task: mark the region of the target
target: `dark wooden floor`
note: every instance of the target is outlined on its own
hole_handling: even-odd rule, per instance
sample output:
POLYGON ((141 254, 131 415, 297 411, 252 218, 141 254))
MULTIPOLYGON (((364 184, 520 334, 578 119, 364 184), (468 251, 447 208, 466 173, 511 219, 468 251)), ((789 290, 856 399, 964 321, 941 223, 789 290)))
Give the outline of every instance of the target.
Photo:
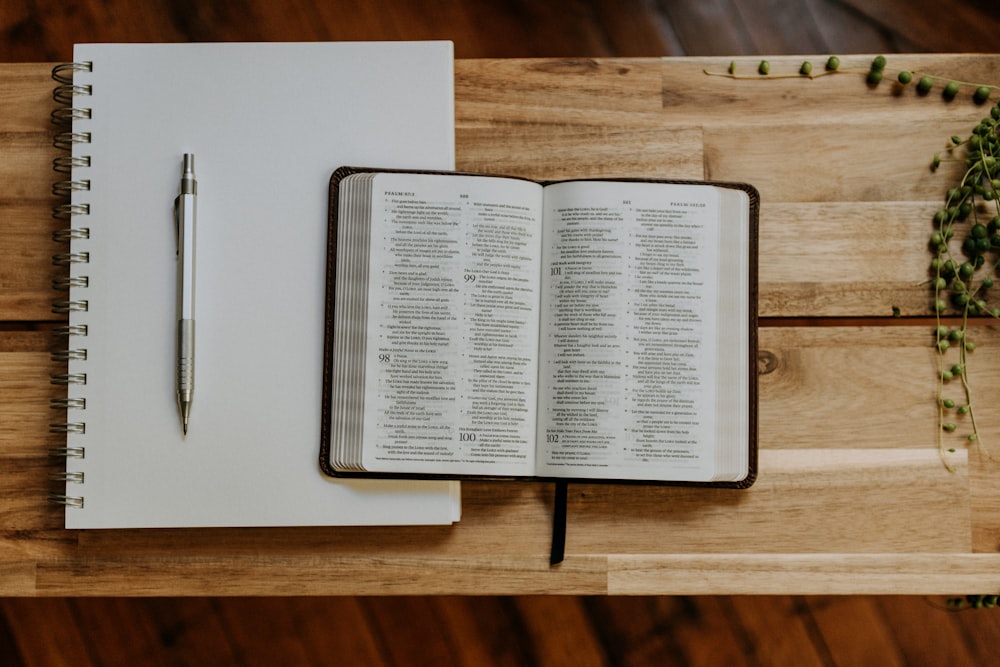
MULTIPOLYGON (((248 664, 481 665, 725 665, 988 664, 1000 641, 1000 611, 949 613, 938 608, 942 600, 902 597, 790 597, 478 598, 156 599, 0 599, 0 665, 248 664)), ((912 51, 997 51, 1000 14, 996 0, 656 0, 436 0, 336 0, 253 0, 222 2, 200 0, 4 0, 0 9, 0 62, 63 61, 70 59, 73 41, 125 41, 453 39, 457 57, 526 57, 866 53, 912 51)))

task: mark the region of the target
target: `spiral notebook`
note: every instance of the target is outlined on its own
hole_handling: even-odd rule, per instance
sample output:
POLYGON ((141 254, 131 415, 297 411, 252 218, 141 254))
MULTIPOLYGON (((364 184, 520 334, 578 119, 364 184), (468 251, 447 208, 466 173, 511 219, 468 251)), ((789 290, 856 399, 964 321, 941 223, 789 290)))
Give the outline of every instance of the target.
POLYGON ((69 325, 57 331, 69 367, 52 381, 67 385, 68 395, 52 405, 67 416, 51 428, 66 432, 66 445, 53 452, 66 460, 57 477, 66 483, 51 499, 65 505, 66 528, 411 524, 448 524, 459 518, 459 496, 456 482, 348 482, 326 479, 317 465, 322 387, 326 190, 332 169, 344 163, 386 163, 401 167, 454 168, 453 56, 449 42, 398 43, 138 44, 76 45, 73 64, 56 67, 57 171, 63 172, 53 191, 68 198, 54 213, 67 222, 54 261, 67 266, 68 276, 58 280, 56 309, 69 312, 69 325), (176 245, 173 211, 183 153, 197 155, 197 382, 188 435, 182 434, 175 395, 176 245))

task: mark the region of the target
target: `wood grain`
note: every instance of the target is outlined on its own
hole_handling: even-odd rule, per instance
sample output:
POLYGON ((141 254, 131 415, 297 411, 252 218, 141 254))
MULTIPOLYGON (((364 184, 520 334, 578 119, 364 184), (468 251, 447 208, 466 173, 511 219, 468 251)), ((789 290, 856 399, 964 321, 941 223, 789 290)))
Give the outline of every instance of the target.
MULTIPOLYGON (((947 104, 896 90, 890 82, 871 91, 858 75, 847 74, 815 80, 739 81, 704 75, 704 68, 726 69, 726 61, 707 59, 674 60, 666 70, 657 61, 584 59, 553 61, 460 61, 456 71, 458 167, 542 178, 585 176, 641 176, 735 180, 753 182, 762 193, 761 314, 766 317, 823 316, 887 316, 895 305, 905 315, 925 314, 929 295, 919 281, 929 257, 910 251, 932 232, 931 217, 957 173, 952 165, 932 174, 928 164, 952 134, 968 132, 984 111, 966 100, 947 104), (820 169, 809 158, 824 155, 820 169), (513 139, 521 149, 508 150, 513 139), (875 233, 877 242, 863 243, 875 233)), ((0 305, 12 320, 52 321, 44 296, 55 271, 44 259, 51 253, 50 233, 58 226, 47 214, 51 181, 48 114, 52 106, 42 68, 19 65, 5 70, 1 84, 14 111, 10 130, 0 133, 0 146, 11 159, 0 164, 0 174, 11 184, 8 198, 0 197, 0 210, 8 222, 9 260, 0 270, 0 305)), ((898 56, 899 67, 988 78, 991 64, 985 56, 898 56)), ((866 64, 868 57, 845 58, 844 67, 866 64)), ((775 60, 774 67, 797 67, 798 59, 775 60)), ((755 61, 740 61, 752 73, 755 61)))
MULTIPOLYGON (((818 665, 829 664, 825 643, 815 641, 811 635, 812 626, 808 608, 800 598, 791 596, 751 598, 735 595, 731 600, 733 625, 741 627, 746 635, 748 645, 753 647, 752 656, 759 664, 772 665, 818 665)), ((859 606, 863 601, 852 599, 859 606)))
POLYGON ((865 579, 865 593, 879 595, 920 594, 952 595, 957 590, 994 590, 1000 588, 1000 557, 996 554, 853 554, 800 554, 777 553, 749 555, 626 555, 609 557, 609 594, 674 594, 697 595, 712 594, 720 584, 732 595, 752 595, 771 587, 786 593, 809 592, 814 594, 837 595, 856 593, 859 579, 865 579))
MULTIPOLYGON (((985 111, 970 102, 946 104, 919 96, 890 82, 873 89, 863 83, 870 56, 844 57, 843 69, 859 68, 863 71, 807 80, 740 81, 704 75, 706 69, 725 73, 729 60, 696 58, 673 61, 668 69, 644 60, 476 61, 461 64, 457 73, 457 139, 463 147, 459 168, 519 174, 535 178, 560 178, 589 175, 706 178, 752 182, 762 194, 761 314, 766 317, 888 317, 895 306, 905 315, 926 314, 930 293, 921 283, 931 256, 916 252, 933 230, 931 219, 959 172, 951 163, 932 173, 930 162, 954 134, 968 133, 985 111), (497 136, 515 132, 524 151, 505 151, 497 136), (507 85, 485 85, 496 76, 507 85), (659 107, 651 106, 659 84, 659 107)), ((991 65, 984 56, 895 56, 892 63, 900 68, 989 79, 991 65)), ((772 62, 772 71, 796 72, 802 59, 785 58, 772 62)), ((753 74, 760 59, 736 60, 738 70, 753 74)))
POLYGON ((1000 28, 1000 20, 995 11, 983 11, 990 5, 977 0, 947 3, 946 11, 940 11, 942 4, 928 0, 881 0, 877 2, 866 2, 862 0, 845 0, 845 4, 887 27, 899 31, 908 42, 922 45, 922 49, 934 51, 956 51, 956 37, 960 37, 962 50, 977 52, 989 51, 995 47, 996 36, 1000 28))
MULTIPOLYGON (((943 103, 867 88, 850 74, 813 81, 745 82, 704 75, 713 59, 459 60, 456 67, 458 166, 546 178, 588 175, 722 177, 757 181, 762 193, 761 307, 769 325, 761 333, 760 478, 746 493, 671 488, 571 486, 568 559, 559 569, 547 566, 552 489, 542 484, 466 484, 463 521, 453 527, 168 531, 63 531, 59 510, 43 502, 53 467, 46 451, 60 439, 47 431, 49 399, 60 394, 47 378, 59 366, 49 359, 47 331, 12 332, 0 337, 0 472, 9 483, 0 493, 0 589, 52 595, 126 593, 134 595, 219 594, 554 593, 772 591, 815 593, 863 591, 932 592, 969 585, 978 575, 988 585, 1000 541, 1000 500, 995 495, 1000 437, 993 407, 1000 392, 1000 360, 976 353, 972 378, 983 425, 982 442, 970 448, 957 438, 943 441, 956 472, 947 471, 937 448, 936 357, 930 346, 930 320, 887 318, 893 305, 912 315, 927 313, 921 247, 934 206, 930 172, 914 164, 936 138, 983 112, 970 102, 943 103), (929 140, 904 143, 889 131, 902 118, 929 140), (954 567, 931 568, 936 559, 954 557, 954 567), (811 156, 829 156, 818 169, 811 156), (702 558, 695 571, 686 558, 702 558), (864 138, 875 127, 882 136, 864 138)), ((46 322, 51 224, 45 196, 0 201, 10 215, 0 243, 15 260, 7 301, 10 321, 46 322)), ((45 65, 0 68, 15 130, 0 135, 12 148, 0 163, 15 193, 34 189, 50 176, 46 159, 45 65)), ((984 72, 998 64, 994 56, 900 56, 903 65, 984 72)), ((1000 328, 977 325, 974 333, 984 350, 1000 345, 1000 328)), ((774 58, 774 68, 792 67, 799 58, 774 58)))
MULTIPOLYGON (((0 599, 0 655, 9 664, 267 664, 329 660, 332 646, 346 664, 409 665, 429 642, 441 664, 543 664, 556 664, 563 655, 603 665, 828 664, 859 656, 870 663, 987 664, 994 659, 1000 616, 990 612, 945 613, 915 597, 798 596, 656 597, 449 597, 408 604, 396 597, 355 598, 339 596, 306 598, 0 599), (582 638, 592 654, 573 653, 582 638), (852 626, 852 615, 870 622, 852 626)), ((885 316, 892 304, 915 316, 924 313, 926 295, 908 282, 928 259, 915 251, 927 227, 915 222, 936 205, 940 178, 919 174, 929 189, 915 200, 892 193, 911 190, 905 178, 883 190, 852 174, 859 167, 874 176, 898 144, 880 137, 859 163, 843 150, 832 164, 817 158, 819 148, 836 147, 839 127, 873 121, 923 164, 952 131, 968 130, 970 105, 894 96, 889 86, 863 93, 851 78, 817 80, 821 95, 795 81, 773 84, 752 102, 741 99, 745 85, 704 88, 702 78, 665 70, 659 96, 651 92, 660 76, 656 60, 631 70, 630 86, 603 89, 601 80, 576 77, 574 85, 589 84, 588 98, 578 110, 559 89, 534 95, 515 68, 489 60, 459 62, 459 72, 488 74, 459 94, 467 138, 479 132, 475 154, 460 151, 459 160, 488 170, 572 174, 568 159, 603 173, 629 168, 612 150, 573 143, 604 140, 636 153, 636 171, 704 174, 703 147, 672 137, 709 125, 708 138, 728 147, 727 128, 758 124, 772 139, 789 129, 797 141, 780 141, 785 160, 813 157, 807 170, 764 182, 787 201, 766 201, 762 245, 775 248, 762 267, 762 312, 885 316), (544 146, 542 154, 511 158, 504 138, 517 135, 520 118, 528 118, 523 135, 544 146), (864 202, 865 219, 829 195, 868 187, 889 198, 864 202), (849 100, 851 112, 835 111, 849 100)), ((459 58, 554 58, 705 55, 713 66, 743 52, 740 68, 752 71, 763 53, 995 52, 996 11, 983 0, 805 0, 794 7, 771 0, 602 0, 533 5, 519 0, 486 3, 443 0, 428 12, 425 4, 404 1, 361 3, 344 0, 224 3, 207 0, 103 1, 9 0, 0 13, 0 61, 46 62, 70 60, 72 41, 138 41, 452 38, 459 58)), ((212 535, 177 532, 143 550, 144 533, 89 542, 58 528, 59 519, 22 490, 22 479, 42 484, 45 432, 11 429, 0 442, 0 477, 31 460, 12 486, 0 485, 0 593, 37 596, 36 563, 136 555, 146 558, 192 540, 191 553, 240 560, 287 540, 283 553, 308 552, 320 560, 329 541, 349 543, 356 534, 322 531, 212 535)), ((804 387, 815 415, 771 410, 761 423, 775 435, 790 427, 804 434, 781 447, 794 449, 831 423, 858 448, 900 449, 916 434, 923 450, 924 357, 916 334, 901 369, 878 356, 892 341, 854 342, 855 356, 838 357, 802 344, 785 348, 789 364, 800 353, 813 361, 855 359, 848 372, 827 371, 829 402, 853 406, 848 421, 815 401, 825 393, 819 381, 761 378, 771 387, 804 387), (911 435, 894 438, 893 425, 911 435)), ((0 197, 0 350, 44 354, 51 342, 34 331, 51 318, 45 293, 54 270, 36 257, 50 253, 48 202, 49 155, 38 155, 30 167, 15 170, 0 197), (10 187, 21 187, 28 200, 11 200, 10 187), (21 239, 14 245, 3 242, 12 226, 21 239), (6 207, 31 200, 23 213, 6 207)), ((51 86, 46 67, 20 65, 0 70, 37 79, 31 89, 0 83, 0 157, 24 131, 47 133, 51 86)), ((997 77, 977 56, 924 56, 919 61, 944 76, 997 77)), ((995 503, 995 473, 972 459, 969 496, 978 508, 995 503)), ((546 491, 529 499, 527 551, 545 548, 546 491)), ((941 590, 982 593, 990 580, 977 576, 957 577, 946 567, 941 590)), ((1000 549, 1000 538, 973 525, 973 545, 992 554, 1000 549)), ((409 539, 435 545, 440 537, 389 534, 369 536, 396 545, 409 539)), ((25 412, 2 411, 12 392, 0 391, 0 429, 25 412)), ((884 580, 868 571, 857 588, 880 592, 884 580)), ((805 567, 789 567, 795 589, 812 576, 805 567)), ((725 590, 726 576, 707 574, 705 589, 725 590)), ((502 504, 486 527, 504 535, 502 504)), ((784 592, 781 569, 760 586, 784 592)), ((933 559, 914 565, 918 572, 938 573, 940 563, 933 559)), ((715 169, 729 169, 725 154, 709 153, 715 169)), ((18 387, 47 401, 48 386, 18 387)), ((800 329, 823 321, 791 315, 800 329)), ((840 560, 833 554, 829 570, 839 577, 840 560)), ((979 572, 996 571, 996 564, 980 563, 979 572)), ((33 421, 49 409, 36 406, 33 421)), ((647 580, 631 590, 651 590, 647 580)))

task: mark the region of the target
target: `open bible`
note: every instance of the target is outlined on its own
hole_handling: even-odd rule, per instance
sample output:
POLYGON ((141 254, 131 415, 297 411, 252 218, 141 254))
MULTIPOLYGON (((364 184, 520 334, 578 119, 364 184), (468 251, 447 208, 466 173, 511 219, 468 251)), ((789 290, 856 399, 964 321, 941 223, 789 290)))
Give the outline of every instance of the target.
POLYGON ((321 467, 329 475, 573 479, 750 486, 756 475, 757 390, 756 299, 757 191, 746 184, 639 180, 576 180, 542 183, 520 178, 461 173, 372 170, 346 167, 334 172, 330 192, 321 467))

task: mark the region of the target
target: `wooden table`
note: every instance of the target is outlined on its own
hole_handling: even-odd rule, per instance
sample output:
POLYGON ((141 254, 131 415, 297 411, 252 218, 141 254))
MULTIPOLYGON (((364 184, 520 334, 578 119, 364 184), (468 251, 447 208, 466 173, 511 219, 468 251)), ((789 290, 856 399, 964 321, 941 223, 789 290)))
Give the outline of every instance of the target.
MULTIPOLYGON (((549 485, 526 483, 465 483, 462 521, 453 527, 67 531, 62 528, 62 511, 45 501, 56 465, 46 453, 60 438, 48 432, 50 398, 60 394, 47 377, 60 366, 49 358, 53 267, 51 172, 50 64, 0 65, 0 488, 0 595, 273 595, 431 593, 701 594, 706 593, 988 593, 1000 587, 1000 328, 977 326, 972 375, 983 441, 956 454, 957 471, 948 472, 938 454, 936 367, 926 278, 931 217, 960 171, 952 165, 932 174, 928 164, 953 134, 966 135, 987 110, 964 93, 949 104, 937 92, 922 97, 889 81, 866 87, 863 74, 753 81, 706 76, 703 68, 725 72, 730 60, 722 59, 478 60, 456 62, 457 167, 535 177, 636 176, 738 180, 754 183, 762 194, 760 241, 760 477, 750 491, 586 485, 570 485, 567 555, 560 567, 548 567, 553 492, 549 485)), ((1000 55, 891 56, 889 68, 925 71, 962 80, 1000 83, 1000 55)), ((771 58, 771 73, 797 71, 802 58, 771 58)), ((754 73, 758 58, 738 59, 737 72, 754 73)), ((843 57, 843 66, 867 68, 870 57, 843 57)))

